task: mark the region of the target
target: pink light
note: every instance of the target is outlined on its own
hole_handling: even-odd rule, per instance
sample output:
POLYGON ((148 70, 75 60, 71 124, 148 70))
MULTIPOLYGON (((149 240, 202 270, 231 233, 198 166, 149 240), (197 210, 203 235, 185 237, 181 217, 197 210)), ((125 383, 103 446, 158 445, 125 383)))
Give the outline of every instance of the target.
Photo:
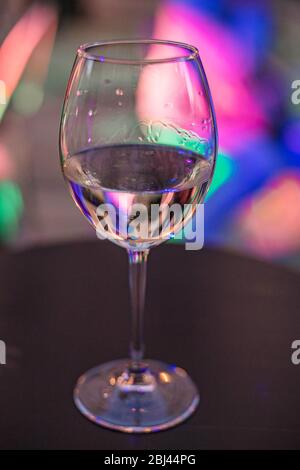
POLYGON ((0 53, 0 79, 5 83, 6 87, 7 101, 9 100, 19 81, 29 59, 34 49, 42 38, 50 28, 56 29, 57 23, 57 12, 52 8, 45 6, 34 5, 26 12, 10 31, 1 46, 0 53))
POLYGON ((116 193, 118 192, 107 192, 106 195, 108 202, 112 201, 113 205, 119 210, 123 213, 127 213, 130 206, 134 198, 134 195, 124 192, 116 193))
MULTIPOLYGON (((181 5, 169 1, 163 3, 157 13, 154 30, 154 37, 188 43, 198 47, 200 54, 208 79, 213 97, 219 126, 219 134, 221 146, 231 151, 234 146, 235 126, 238 126, 239 131, 245 134, 260 130, 266 127, 267 121, 265 114, 252 89, 250 84, 246 82, 253 70, 254 60, 250 52, 246 50, 232 32, 209 16, 189 6, 181 5)), ((159 106, 159 100, 157 96, 153 105, 159 106)))
POLYGON ((253 252, 268 258, 276 256, 282 256, 287 254, 300 248, 300 173, 287 172, 273 180, 260 192, 241 206, 237 215, 237 219, 243 244, 253 252))
MULTIPOLYGON (((177 127, 189 129, 193 120, 200 129, 201 122, 196 120, 197 117, 209 118, 209 110, 203 97, 198 94, 196 90, 200 87, 192 69, 187 70, 186 63, 180 62, 180 69, 176 70, 174 63, 164 64, 163 68, 164 74, 161 73, 161 67, 156 65, 145 67, 141 74, 137 89, 137 100, 136 111, 141 121, 150 122, 161 121, 167 123, 171 122, 177 127)), ((195 126, 193 131, 197 131, 195 126)))

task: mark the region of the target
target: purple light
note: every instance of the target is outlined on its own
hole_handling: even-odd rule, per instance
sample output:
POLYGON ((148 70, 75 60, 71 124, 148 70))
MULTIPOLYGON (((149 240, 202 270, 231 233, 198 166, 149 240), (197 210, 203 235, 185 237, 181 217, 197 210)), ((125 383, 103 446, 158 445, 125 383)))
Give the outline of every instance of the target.
POLYGON ((300 132, 300 120, 289 124, 285 127, 283 134, 283 140, 286 146, 291 152, 296 153, 300 155, 300 138, 299 140, 300 132))

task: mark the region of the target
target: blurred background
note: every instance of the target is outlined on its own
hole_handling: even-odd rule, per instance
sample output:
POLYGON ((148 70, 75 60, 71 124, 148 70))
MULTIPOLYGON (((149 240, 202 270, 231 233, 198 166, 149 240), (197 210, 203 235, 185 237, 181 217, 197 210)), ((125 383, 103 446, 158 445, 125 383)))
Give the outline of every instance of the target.
POLYGON ((58 130, 63 97, 78 44, 99 40, 130 38, 156 38, 187 42, 198 47, 207 74, 215 104, 219 133, 219 155, 214 180, 207 199, 205 229, 206 245, 215 245, 300 268, 300 60, 299 53, 300 33, 300 2, 289 0, 67 0, 57 1, 1 0, 0 7, 0 242, 2 247, 19 247, 79 239, 95 239, 95 234, 77 210, 66 189, 59 169, 58 130))

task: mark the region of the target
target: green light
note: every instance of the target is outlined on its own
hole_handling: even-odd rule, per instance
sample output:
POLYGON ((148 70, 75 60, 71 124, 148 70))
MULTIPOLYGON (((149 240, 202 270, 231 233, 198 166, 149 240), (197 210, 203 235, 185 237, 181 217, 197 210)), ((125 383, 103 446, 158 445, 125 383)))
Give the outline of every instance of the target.
MULTIPOLYGON (((230 179, 233 174, 234 170, 234 163, 231 158, 221 153, 219 153, 216 161, 216 165, 212 182, 208 192, 205 199, 207 201, 212 195, 214 193, 223 185, 230 179)), ((171 240, 168 241, 171 243, 184 243, 185 241, 183 232, 181 231, 171 240)))
POLYGON ((160 121, 158 121, 150 124, 147 128, 147 138, 149 142, 158 143, 163 145, 167 145, 184 148, 185 149, 202 155, 206 155, 208 151, 208 145, 207 140, 202 140, 198 138, 195 134, 184 129, 177 128, 171 124, 164 124, 160 121))
POLYGON ((212 182, 209 189, 206 199, 207 201, 211 196, 215 192, 224 184, 230 179, 233 174, 234 170, 234 163, 231 158, 221 153, 219 153, 216 161, 216 165, 212 182))
POLYGON ((14 94, 12 100, 12 104, 14 109, 19 113, 23 115, 28 116, 35 114, 40 108, 43 102, 44 94, 41 86, 33 82, 21 82, 14 94))
POLYGON ((16 184, 10 181, 2 181, 0 184, 0 238, 4 239, 8 239, 15 233, 18 226, 18 222, 23 208, 23 201, 20 189, 16 184))
POLYGON ((7 103, 3 104, 4 103, 0 103, 0 123, 4 115, 5 111, 7 107, 7 103))

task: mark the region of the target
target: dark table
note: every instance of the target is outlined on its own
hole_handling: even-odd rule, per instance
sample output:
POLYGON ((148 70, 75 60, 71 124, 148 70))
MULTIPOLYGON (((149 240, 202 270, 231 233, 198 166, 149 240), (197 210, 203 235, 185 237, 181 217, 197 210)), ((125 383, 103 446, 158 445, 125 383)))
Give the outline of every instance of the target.
POLYGON ((72 402, 72 390, 78 376, 92 366, 127 355, 129 328, 129 303, 127 285, 127 261, 125 251, 107 242, 96 241, 38 248, 0 256, 0 337, 7 344, 7 365, 0 365, 0 449, 179 449, 300 448, 300 367, 291 363, 291 342, 300 338, 300 275, 286 269, 218 250, 185 251, 183 247, 166 245, 153 250, 150 256, 146 312, 146 336, 147 356, 178 364, 188 370, 200 390, 201 400, 198 410, 187 422, 171 430, 150 435, 125 435, 98 427, 81 416, 72 402))

